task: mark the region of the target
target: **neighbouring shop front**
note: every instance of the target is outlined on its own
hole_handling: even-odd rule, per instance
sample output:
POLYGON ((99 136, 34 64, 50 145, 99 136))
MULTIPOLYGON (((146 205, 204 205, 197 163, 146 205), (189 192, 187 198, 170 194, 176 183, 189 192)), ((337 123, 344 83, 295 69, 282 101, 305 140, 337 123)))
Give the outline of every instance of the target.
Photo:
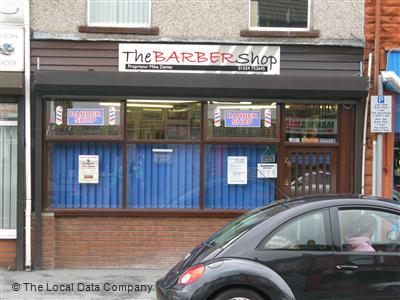
MULTIPOLYGON (((36 157, 37 169, 41 169, 42 190, 40 194, 43 226, 51 234, 41 238, 43 251, 39 255, 44 267, 105 266, 171 265, 183 254, 231 218, 247 210, 287 197, 311 194, 357 192, 360 186, 357 168, 360 164, 361 116, 360 103, 368 88, 365 78, 353 76, 358 70, 359 62, 333 62, 336 58, 362 57, 362 49, 333 47, 223 45, 119 44, 119 70, 89 71, 46 70, 44 66, 35 73, 36 128, 43 139, 43 149, 36 157), (310 58, 316 55, 329 60, 327 65, 337 69, 331 70, 310 58), (296 57, 303 62, 303 70, 292 63, 296 57), (247 63, 238 66, 235 56, 247 63), (200 62, 208 58, 206 66, 200 62)), ((93 52, 96 43, 85 43, 93 52)), ((117 44, 110 44, 118 54, 117 44)), ((67 42, 58 42, 63 46, 68 47, 67 42)))

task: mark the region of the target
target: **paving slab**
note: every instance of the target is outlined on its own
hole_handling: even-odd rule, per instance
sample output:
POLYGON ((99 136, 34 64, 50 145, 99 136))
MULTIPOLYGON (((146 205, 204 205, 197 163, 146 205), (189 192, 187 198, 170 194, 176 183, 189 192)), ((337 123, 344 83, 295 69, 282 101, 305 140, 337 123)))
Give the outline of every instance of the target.
POLYGON ((141 300, 156 299, 155 286, 155 282, 167 273, 168 269, 67 269, 43 270, 27 272, 11 271, 4 269, 0 269, 1 280, 0 291, 0 299, 109 299, 134 299, 141 300))

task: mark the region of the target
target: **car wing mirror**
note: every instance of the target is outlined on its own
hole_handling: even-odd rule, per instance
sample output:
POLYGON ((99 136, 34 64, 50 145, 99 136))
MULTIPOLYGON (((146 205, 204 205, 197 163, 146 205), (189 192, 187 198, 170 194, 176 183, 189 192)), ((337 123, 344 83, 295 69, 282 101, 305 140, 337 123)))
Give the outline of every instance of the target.
POLYGON ((396 230, 390 230, 387 234, 387 236, 388 240, 395 241, 400 241, 400 231, 396 230))

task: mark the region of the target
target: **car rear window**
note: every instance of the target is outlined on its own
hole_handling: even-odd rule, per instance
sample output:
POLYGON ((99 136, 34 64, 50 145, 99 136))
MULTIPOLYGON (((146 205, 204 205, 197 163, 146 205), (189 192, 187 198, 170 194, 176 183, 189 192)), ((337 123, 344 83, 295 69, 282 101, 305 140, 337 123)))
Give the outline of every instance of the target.
POLYGON ((265 220, 287 209, 284 205, 278 204, 272 204, 272 205, 254 210, 247 213, 234 220, 226 225, 210 237, 205 243, 211 246, 221 247, 236 238, 248 231, 265 220))

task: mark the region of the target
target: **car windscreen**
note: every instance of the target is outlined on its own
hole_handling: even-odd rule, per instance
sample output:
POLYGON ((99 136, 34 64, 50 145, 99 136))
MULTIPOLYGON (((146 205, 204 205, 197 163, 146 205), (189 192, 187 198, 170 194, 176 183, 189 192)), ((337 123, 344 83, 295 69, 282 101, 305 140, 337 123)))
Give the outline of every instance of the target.
POLYGON ((284 205, 278 204, 274 204, 269 206, 253 210, 243 215, 229 223, 214 234, 205 242, 208 246, 221 247, 223 246, 232 240, 238 237, 251 229, 265 220, 268 219, 278 213, 287 209, 284 205))

